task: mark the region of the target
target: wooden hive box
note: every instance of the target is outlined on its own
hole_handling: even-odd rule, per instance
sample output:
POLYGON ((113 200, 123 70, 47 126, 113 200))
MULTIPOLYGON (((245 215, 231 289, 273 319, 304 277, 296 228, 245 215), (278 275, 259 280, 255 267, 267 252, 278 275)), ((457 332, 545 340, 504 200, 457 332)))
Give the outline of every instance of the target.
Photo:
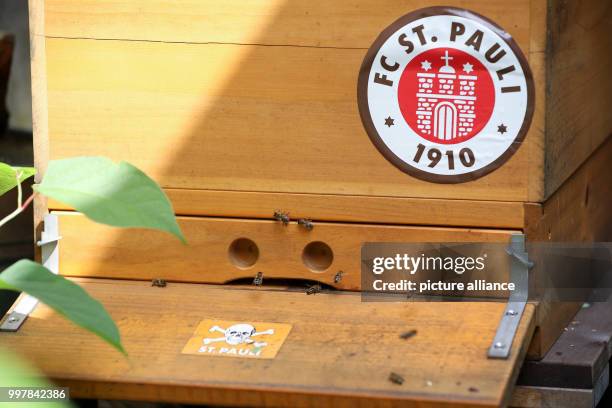
POLYGON ((525 58, 523 92, 531 103, 522 105, 532 124, 506 147, 513 152, 484 172, 459 180, 427 180, 395 163, 367 128, 367 111, 358 105, 358 85, 379 34, 400 17, 438 2, 420 0, 314 1, 265 0, 248 2, 135 0, 30 0, 36 166, 42 175, 48 160, 85 155, 101 155, 131 162, 161 183, 171 200, 190 245, 184 246, 161 233, 120 231, 96 225, 57 202, 37 201, 37 228, 47 210, 58 214, 61 237, 59 273, 75 278, 104 303, 118 323, 131 358, 126 360, 87 336, 40 307, 18 333, 2 334, 1 341, 28 355, 48 376, 71 387, 73 396, 279 406, 372 406, 463 404, 499 405, 506 403, 524 354, 537 358, 549 348, 578 306, 541 300, 527 305, 508 360, 490 360, 485 355, 505 306, 501 303, 361 303, 360 298, 360 249, 363 242, 508 242, 512 233, 525 233, 528 240, 604 240, 610 238, 609 196, 612 118, 604 110, 612 105, 610 8, 600 1, 493 0, 445 1, 445 5, 467 8, 507 31, 525 58), (287 323, 293 326, 277 356, 270 360, 219 358, 180 354, 183 346, 202 319, 287 323), (260 270, 266 278, 314 280, 344 291, 307 296, 302 291, 270 287, 254 288, 218 284, 254 277, 260 270), (272 218, 275 210, 314 220, 315 228, 309 232, 292 220, 286 228, 272 218), (388 381, 389 372, 403 373, 407 380, 401 387, 388 381), (397 336, 408 327, 419 331, 409 344, 397 336), (172 282, 163 290, 149 286, 156 277, 172 282))

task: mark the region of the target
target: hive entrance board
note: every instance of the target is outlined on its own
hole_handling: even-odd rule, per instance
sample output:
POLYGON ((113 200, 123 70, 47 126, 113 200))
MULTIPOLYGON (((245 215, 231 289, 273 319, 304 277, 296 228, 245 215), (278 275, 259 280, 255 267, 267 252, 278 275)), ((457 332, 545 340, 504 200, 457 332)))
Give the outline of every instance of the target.
POLYGON ((347 292, 321 293, 309 296, 302 292, 274 289, 196 284, 170 283, 164 288, 154 287, 148 282, 100 279, 76 279, 84 288, 105 305, 119 326, 129 358, 125 358, 92 335, 76 328, 41 304, 18 332, 0 334, 1 343, 26 356, 58 384, 69 386, 73 397, 170 401, 175 402, 270 406, 437 406, 441 404, 498 406, 506 402, 533 329, 534 306, 527 305, 508 360, 487 359, 486 353, 504 308, 504 303, 361 302, 359 294, 347 292), (183 348, 203 319, 215 319, 231 321, 285 323, 293 326, 274 359, 248 359, 182 354, 183 348), (392 372, 404 377, 401 386, 388 380, 392 372), (417 333, 405 340, 400 334, 415 329, 417 333))
MULTIPOLYGON (((59 224, 59 234, 62 238, 58 249, 60 273, 64 276, 146 280, 161 278, 171 281, 209 283, 227 283, 240 279, 253 279, 260 270, 266 283, 270 278, 312 280, 343 290, 359 290, 361 286, 361 245, 366 242, 478 242, 508 244, 514 231, 501 229, 438 228, 396 225, 329 223, 315 222, 315 227, 309 232, 293 221, 287 226, 272 220, 237 219, 210 217, 178 217, 178 222, 189 245, 183 244, 170 235, 150 230, 124 230, 96 224, 79 213, 60 211, 56 213, 59 224), (342 276, 340 280, 335 279, 340 271, 342 276)), ((507 280, 508 262, 491 265, 488 279, 507 280)))

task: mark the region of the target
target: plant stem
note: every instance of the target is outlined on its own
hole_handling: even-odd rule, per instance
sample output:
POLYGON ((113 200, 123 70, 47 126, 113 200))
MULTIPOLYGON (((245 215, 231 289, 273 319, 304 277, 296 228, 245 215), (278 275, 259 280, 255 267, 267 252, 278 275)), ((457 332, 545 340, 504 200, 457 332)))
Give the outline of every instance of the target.
POLYGON ((36 194, 37 193, 32 193, 26 200, 21 207, 22 211, 26 209, 33 200, 36 194))
POLYGON ((17 208, 20 208, 22 205, 22 189, 20 179, 23 173, 22 171, 17 171, 16 173, 17 191, 18 189, 17 200, 17 208))
POLYGON ((0 221, 0 227, 1 227, 20 214, 23 210, 19 207, 11 213, 9 214, 1 220, 0 221))

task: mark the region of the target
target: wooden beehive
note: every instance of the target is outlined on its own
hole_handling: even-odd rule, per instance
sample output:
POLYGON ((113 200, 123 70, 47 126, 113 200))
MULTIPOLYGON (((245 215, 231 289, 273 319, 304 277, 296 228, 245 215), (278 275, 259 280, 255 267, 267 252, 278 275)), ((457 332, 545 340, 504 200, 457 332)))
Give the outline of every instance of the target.
POLYGON ((471 182, 448 184, 427 182, 404 173, 383 157, 368 137, 360 119, 356 91, 361 62, 380 31, 402 15, 437 2, 419 0, 357 1, 250 1, 246 2, 134 0, 30 0, 36 162, 42 174, 48 160, 85 155, 101 155, 135 164, 161 183, 171 200, 190 245, 186 247, 159 233, 119 231, 96 225, 60 203, 38 201, 38 215, 55 210, 61 219, 60 273, 77 278, 106 305, 118 321, 133 363, 122 361, 88 337, 56 320, 33 320, 8 342, 25 351, 47 374, 72 387, 76 396, 240 404, 286 405, 420 402, 425 405, 448 402, 498 405, 505 402, 534 330, 538 328, 528 353, 536 358, 544 353, 576 310, 576 305, 542 301, 527 306, 509 361, 486 360, 485 353, 504 305, 498 303, 450 304, 360 304, 358 294, 305 296, 292 291, 207 285, 254 277, 259 270, 269 278, 309 279, 352 292, 360 289, 359 253, 362 242, 507 242, 513 232, 524 232, 529 240, 606 240, 611 218, 605 208, 610 190, 611 119, 604 109, 612 105, 610 8, 597 0, 577 2, 534 0, 501 1, 477 0, 444 2, 477 12, 505 29, 515 40, 531 67, 535 96, 532 124, 517 152, 498 169, 471 182), (295 327, 280 354, 270 363, 183 356, 179 350, 200 319, 206 317, 292 323, 295 327), (414 348, 408 348, 392 336, 371 340, 375 333, 407 325, 419 328, 414 348), (271 218, 277 209, 316 222, 310 232, 293 222, 285 228, 271 218), (315 242, 331 252, 328 259, 309 259, 308 244, 315 242), (387 381, 388 372, 404 370, 409 378, 402 388, 387 381), (159 292, 146 282, 157 277, 176 283, 159 292), (69 355, 59 360, 56 353, 71 348, 69 355))

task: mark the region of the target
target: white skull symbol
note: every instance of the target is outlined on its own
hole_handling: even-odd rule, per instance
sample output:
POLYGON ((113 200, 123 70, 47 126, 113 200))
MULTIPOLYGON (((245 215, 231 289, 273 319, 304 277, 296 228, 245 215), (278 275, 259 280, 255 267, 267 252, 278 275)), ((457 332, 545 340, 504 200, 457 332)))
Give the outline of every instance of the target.
POLYGON ((231 326, 225 331, 225 335, 226 343, 233 345, 243 344, 249 340, 251 336, 255 333, 255 327, 249 324, 236 324, 231 326))

